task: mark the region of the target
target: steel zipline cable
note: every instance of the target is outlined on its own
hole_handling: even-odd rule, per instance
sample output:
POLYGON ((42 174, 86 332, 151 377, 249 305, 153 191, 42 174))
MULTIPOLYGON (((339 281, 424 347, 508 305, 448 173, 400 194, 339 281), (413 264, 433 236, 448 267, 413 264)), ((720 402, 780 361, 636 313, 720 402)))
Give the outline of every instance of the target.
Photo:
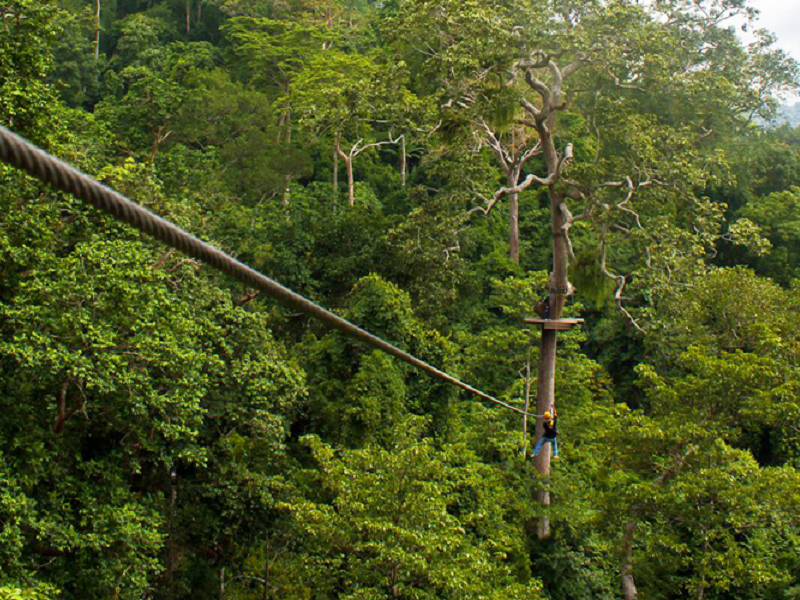
POLYGON ((0 125, 0 160, 22 170, 62 191, 67 192, 117 219, 154 238, 164 244, 217 269, 289 307, 310 316, 347 335, 416 367, 434 377, 450 383, 485 400, 521 414, 537 417, 477 389, 342 318, 221 251, 84 174, 70 165, 56 158, 0 125))

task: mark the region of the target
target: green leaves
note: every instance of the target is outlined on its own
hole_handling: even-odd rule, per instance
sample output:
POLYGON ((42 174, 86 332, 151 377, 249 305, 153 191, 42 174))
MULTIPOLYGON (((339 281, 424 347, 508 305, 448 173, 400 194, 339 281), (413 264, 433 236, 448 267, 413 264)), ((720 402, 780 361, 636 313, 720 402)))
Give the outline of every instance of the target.
POLYGON ((285 506, 309 537, 314 558, 331 580, 343 582, 345 589, 343 598, 375 598, 394 593, 414 598, 539 598, 540 585, 528 577, 516 582, 511 569, 503 564, 521 551, 501 516, 506 509, 491 496, 499 489, 485 486, 492 473, 483 468, 461 446, 436 450, 430 442, 419 438, 421 422, 407 419, 398 427, 395 440, 385 449, 373 446, 339 454, 312 436, 306 440, 320 466, 320 482, 325 492, 332 494, 332 505, 307 502, 285 506))
POLYGON ((228 38, 234 43, 233 50, 244 61, 250 71, 250 78, 256 83, 277 88, 279 94, 287 94, 294 78, 307 61, 319 53, 325 40, 324 28, 313 24, 310 25, 264 18, 237 17, 227 22, 223 30, 228 38))
POLYGON ((0 33, 0 122, 20 132, 41 143, 51 134, 55 121, 49 114, 56 102, 56 96, 46 80, 52 69, 52 44, 59 33, 59 15, 62 10, 52 3, 35 0, 17 0, 9 6, 3 6, 3 24, 0 33))
POLYGON ((761 258, 755 261, 759 271, 785 284, 797 277, 795 256, 800 240, 800 223, 797 219, 797 210, 800 199, 800 188, 794 188, 784 192, 774 193, 762 198, 755 199, 741 208, 739 212, 742 218, 737 221, 737 225, 743 222, 752 221, 759 227, 771 245, 767 258, 761 258))
POLYGON ((4 585, 0 589, 0 599, 5 600, 52 600, 59 597, 59 592, 49 586, 25 587, 23 588, 4 585))
MULTIPOLYGON (((440 599, 610 600, 616 597, 628 523, 634 523, 630 565, 642 598, 776 598, 797 596, 799 405, 797 292, 791 289, 797 243, 796 133, 757 133, 748 119, 771 111, 771 94, 796 82, 798 68, 763 35, 744 48, 720 18, 752 11, 741 1, 579 2, 259 0, 102 2, 102 53, 94 60, 88 2, 20 0, 8 4, 0 31, 0 118, 127 195, 377 334, 519 407, 536 386, 537 332, 520 325, 548 289, 553 214, 543 191, 520 194, 522 262, 508 260, 505 206, 480 219, 467 213, 504 178, 482 144, 483 120, 513 153, 551 135, 556 153, 572 144, 574 162, 554 190, 575 215, 572 311, 587 313, 587 326, 559 336, 557 383, 562 458, 546 480, 536 476, 524 450, 521 419, 473 399, 269 301, 12 171, 0 167, 0 570, 0 598, 198 598, 317 600, 440 599), (523 63, 548 87, 559 77, 544 57, 571 71, 547 129, 533 128, 521 105, 542 106, 542 96, 524 80, 523 63), (607 268, 630 276, 622 298, 631 304, 647 339, 603 315, 615 286, 598 267, 598 248, 607 249, 607 268), (553 527, 550 541, 534 540, 535 518, 546 513, 553 527), (354 207, 341 206, 338 187, 350 166, 354 207), (735 266, 733 243, 747 247, 755 272, 735 266), (545 509, 534 498, 545 486, 554 502, 545 509), (54 85, 74 107, 59 104, 54 85)), ((532 157, 520 175, 543 174, 541 158, 532 157)))

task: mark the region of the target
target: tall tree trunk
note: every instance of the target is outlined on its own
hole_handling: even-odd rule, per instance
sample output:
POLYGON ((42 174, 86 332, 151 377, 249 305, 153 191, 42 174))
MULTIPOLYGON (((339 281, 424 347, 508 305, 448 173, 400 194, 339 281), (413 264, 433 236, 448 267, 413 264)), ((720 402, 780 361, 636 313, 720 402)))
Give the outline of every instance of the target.
POLYGON ((348 179, 348 183, 349 205, 353 207, 355 203, 354 194, 354 185, 353 162, 353 158, 354 157, 350 156, 345 159, 348 179))
POLYGON ((283 130, 286 120, 287 116, 286 105, 283 105, 284 111, 280 114, 279 119, 277 125, 277 132, 275 141, 279 145, 284 136, 284 132, 283 130))
MULTIPOLYGON (((635 520, 626 522, 623 530, 620 573, 621 577, 621 584, 624 600, 636 600, 638 596, 633 574, 633 551, 634 537, 637 524, 635 520)), ((693 456, 697 449, 696 445, 689 445, 687 450, 680 454, 680 447, 686 444, 679 444, 673 453, 676 457, 674 461, 654 482, 655 488, 660 488, 679 475, 689 458, 693 456)), ((698 598, 702 600, 705 590, 705 581, 703 581, 698 589, 698 598)), ((636 505, 631 510, 631 519, 635 519, 636 505)), ((705 551, 711 552, 706 542, 705 551)))
POLYGON ((509 195, 509 257, 515 264, 519 264, 520 260, 519 221, 519 194, 513 193, 509 195))
MULTIPOLYGON (((325 14, 325 23, 326 27, 329 31, 333 29, 334 25, 334 13, 332 9, 328 7, 325 14)), ((322 47, 323 51, 328 50, 332 47, 332 42, 329 40, 323 42, 322 47)))
POLYGON ((203 0, 197 0, 196 11, 196 17, 195 19, 196 23, 199 23, 202 17, 202 4, 203 0))
MULTIPOLYGON (((509 257, 515 264, 519 264, 520 259, 519 218, 519 193, 511 193, 509 196, 509 257)), ((519 163, 519 157, 515 156, 513 165, 509 165, 509 167, 506 171, 506 182, 509 188, 515 188, 519 183, 521 172, 521 166, 519 163)))
MULTIPOLYGON (((349 205, 354 207, 354 187, 353 164, 354 155, 356 148, 352 148, 349 154, 343 152, 340 145, 340 135, 337 134, 335 144, 335 153, 344 161, 348 180, 348 189, 349 205)), ((334 163, 336 167, 338 172, 338 163, 334 163)), ((336 177, 336 183, 338 184, 338 173, 336 177)))
POLYGON ((219 593, 220 600, 225 600, 226 594, 226 567, 220 567, 219 582, 220 582, 219 593))
POLYGON ((404 188, 406 186, 407 172, 407 165, 406 144, 406 140, 404 134, 401 138, 400 158, 401 162, 401 184, 404 188))
MULTIPOLYGON (((550 304, 550 319, 560 319, 569 290, 568 273, 569 250, 567 240, 563 228, 563 215, 560 205, 565 201, 556 188, 555 183, 548 186, 551 211, 551 227, 553 239, 553 269, 549 280, 550 304)), ((537 410, 540 415, 555 407, 555 386, 557 341, 556 330, 542 330, 537 393, 537 410)), ((536 122, 549 174, 557 173, 559 168, 559 158, 551 132, 555 114, 544 122, 536 122)), ((536 461, 537 470, 545 478, 549 477, 551 456, 549 443, 539 454, 536 461)), ((550 534, 549 518, 545 516, 540 520, 538 533, 539 539, 546 539, 550 534)), ((540 492, 540 501, 546 506, 550 504, 549 492, 545 489, 540 492)), ((543 425, 540 418, 537 423, 537 438, 543 434, 543 425)))
POLYGON ((339 156, 336 147, 334 147, 333 154, 333 160, 332 183, 334 197, 338 196, 339 176, 339 156))
MULTIPOLYGON (((552 410, 555 393, 555 360, 557 345, 556 331, 551 330, 542 330, 541 346, 538 370, 537 395, 537 415, 552 410)), ((535 464, 538 472, 546 481, 550 474, 551 444, 545 444, 536 458, 535 464)), ((545 515, 539 521, 537 534, 540 539, 547 539, 550 535, 550 526, 549 517, 545 515)), ((542 505, 550 506, 550 494, 546 488, 539 491, 539 500, 542 505)), ((536 439, 540 439, 544 435, 543 419, 538 418, 536 428, 536 439)))
POLYGON ((636 526, 636 522, 628 522, 625 526, 622 541, 622 549, 623 559, 621 567, 621 582, 624 600, 637 600, 637 591, 633 576, 632 551, 636 526))
POLYGON ((179 551, 175 540, 177 529, 175 525, 175 517, 177 498, 177 474, 174 468, 170 470, 169 479, 168 529, 166 567, 164 574, 164 580, 169 591, 173 590, 175 583, 175 578, 174 576, 178 566, 179 551))
POLYGON ((94 48, 94 57, 95 61, 99 61, 100 47, 100 29, 101 27, 100 23, 101 13, 101 0, 95 0, 95 25, 94 48))
POLYGON ((390 574, 389 580, 391 593, 391 598, 399 598, 401 594, 398 585, 398 581, 399 565, 395 564, 392 568, 390 574))
POLYGON ((185 30, 187 34, 191 32, 191 0, 186 0, 185 5, 185 30))
POLYGON ((265 554, 264 573, 263 598, 262 600, 269 600, 270 590, 269 592, 270 582, 270 572, 269 553, 268 550, 265 554))
MULTIPOLYGON (((292 128, 293 130, 291 112, 288 108, 285 121, 286 129, 285 142, 287 151, 291 144, 292 140, 292 128)), ((284 206, 288 205, 290 192, 290 186, 292 179, 292 175, 288 172, 285 176, 284 192, 282 198, 282 202, 284 206)))

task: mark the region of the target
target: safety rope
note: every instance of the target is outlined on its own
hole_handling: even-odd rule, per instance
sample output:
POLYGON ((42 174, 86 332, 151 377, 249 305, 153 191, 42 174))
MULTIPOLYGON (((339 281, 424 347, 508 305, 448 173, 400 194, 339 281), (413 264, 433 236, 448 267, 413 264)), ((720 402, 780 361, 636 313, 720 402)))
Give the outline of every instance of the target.
POLYGON ((0 160, 22 170, 62 191, 66 192, 163 243, 219 270, 291 308, 314 318, 347 335, 416 367, 434 377, 450 383, 486 400, 518 413, 534 417, 540 416, 513 406, 477 389, 342 318, 221 251, 84 174, 70 165, 40 149, 23 138, 0 126, 0 160))

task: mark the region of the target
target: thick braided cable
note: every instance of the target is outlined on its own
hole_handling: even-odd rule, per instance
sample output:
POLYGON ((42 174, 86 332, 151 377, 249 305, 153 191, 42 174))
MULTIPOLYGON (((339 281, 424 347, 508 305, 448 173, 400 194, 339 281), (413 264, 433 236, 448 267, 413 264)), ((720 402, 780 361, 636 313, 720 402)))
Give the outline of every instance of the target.
POLYGON ((414 366, 434 377, 451 383, 485 400, 499 405, 518 413, 538 416, 508 404, 465 383, 340 317, 217 249, 82 173, 73 167, 38 148, 23 138, 0 126, 0 160, 25 171, 35 177, 92 205, 96 208, 164 243, 223 272, 291 308, 312 317, 345 334, 414 366))

